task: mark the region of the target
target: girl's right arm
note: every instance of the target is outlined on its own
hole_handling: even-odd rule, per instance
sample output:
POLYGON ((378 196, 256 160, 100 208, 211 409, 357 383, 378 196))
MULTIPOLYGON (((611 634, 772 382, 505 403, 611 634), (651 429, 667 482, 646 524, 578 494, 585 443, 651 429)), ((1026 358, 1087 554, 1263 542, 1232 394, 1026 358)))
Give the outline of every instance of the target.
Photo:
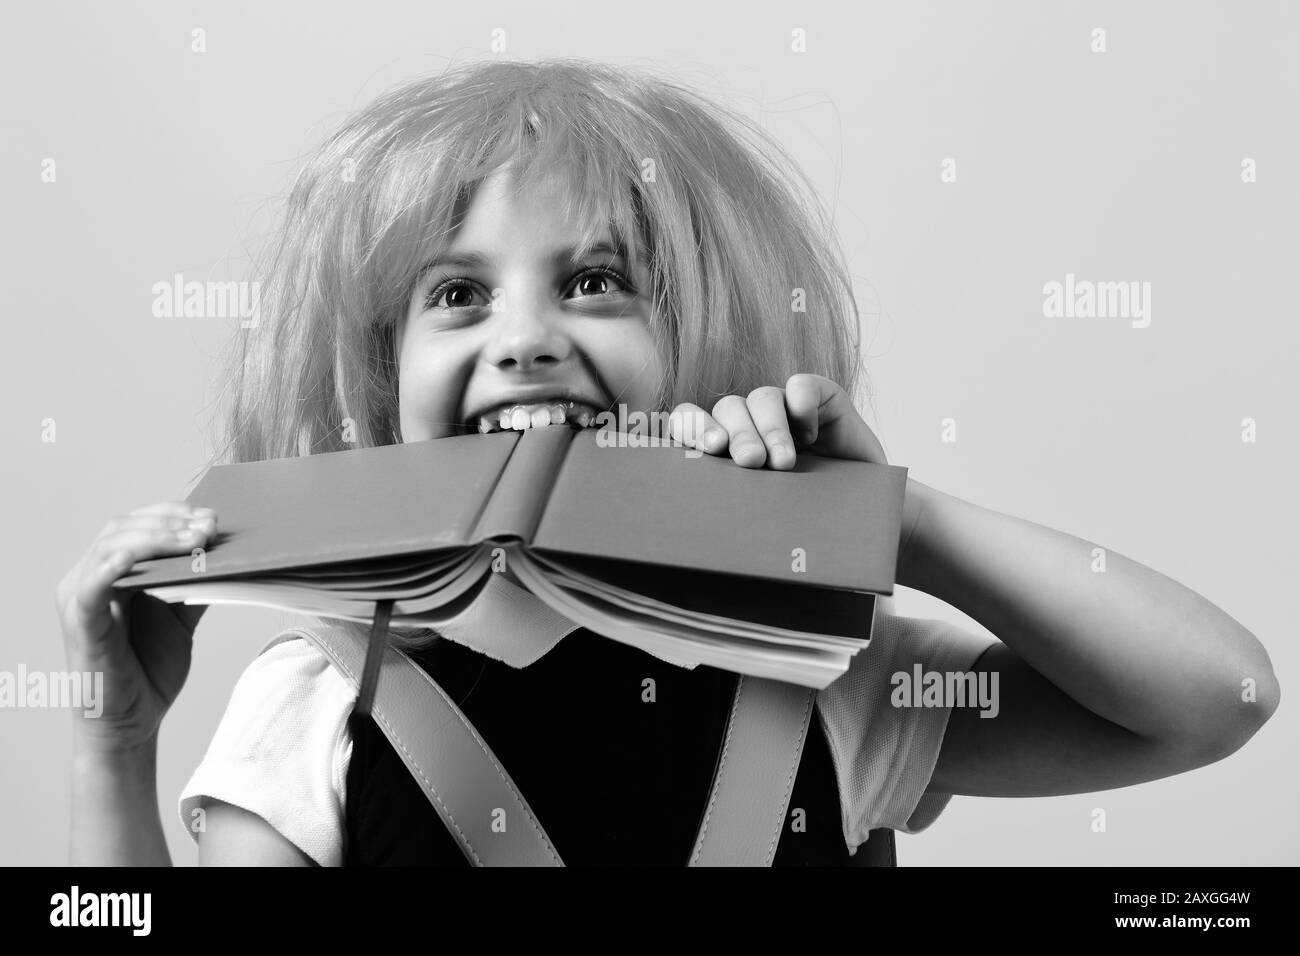
POLYGON ((198 834, 199 866, 313 866, 317 864, 259 815, 222 801, 206 799, 201 803, 205 818, 205 829, 198 834))
POLYGON ((57 601, 69 670, 103 674, 102 712, 94 718, 74 709, 70 860, 73 865, 171 865, 157 803, 156 780, 157 736, 161 720, 183 686, 190 666, 193 632, 204 610, 202 606, 170 605, 137 591, 125 602, 113 591, 113 583, 137 561, 185 553, 206 543, 215 532, 216 514, 209 509, 196 509, 184 502, 169 502, 143 507, 109 521, 77 565, 58 583, 57 601))
MULTIPOLYGON (((92 718, 74 710, 70 859, 73 865, 171 865, 157 801, 156 772, 157 736, 162 719, 182 688, 190 667, 193 633, 205 607, 166 603, 136 591, 126 603, 114 596, 113 583, 138 561, 188 552, 205 544, 215 534, 216 516, 212 509, 193 508, 186 502, 167 502, 142 508, 110 521, 81 560, 58 584, 57 599, 69 668, 73 672, 103 672, 102 713, 92 718)), ((204 803, 204 826, 199 835, 199 865, 315 865, 313 861, 258 815, 213 799, 204 803)))

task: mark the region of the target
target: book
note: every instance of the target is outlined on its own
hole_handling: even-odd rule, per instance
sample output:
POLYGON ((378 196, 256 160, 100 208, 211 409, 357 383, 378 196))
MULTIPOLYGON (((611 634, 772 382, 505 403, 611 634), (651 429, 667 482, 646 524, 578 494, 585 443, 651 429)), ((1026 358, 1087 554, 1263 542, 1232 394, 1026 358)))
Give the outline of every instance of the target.
POLYGON ((210 467, 186 500, 217 510, 218 533, 204 550, 139 562, 116 583, 172 603, 261 605, 321 617, 370 622, 380 601, 392 601, 390 625, 439 628, 480 596, 490 575, 502 572, 569 621, 688 668, 702 664, 821 689, 831 683, 869 643, 876 596, 893 594, 907 468, 799 454, 794 470, 749 469, 657 439, 559 425, 210 467))

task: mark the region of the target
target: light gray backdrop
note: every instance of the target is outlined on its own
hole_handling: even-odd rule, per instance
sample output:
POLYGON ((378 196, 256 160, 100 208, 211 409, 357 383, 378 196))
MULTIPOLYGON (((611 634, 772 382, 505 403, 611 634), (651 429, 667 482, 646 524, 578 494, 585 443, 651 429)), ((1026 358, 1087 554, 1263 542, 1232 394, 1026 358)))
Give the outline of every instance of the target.
MULTIPOLYGON (((930 831, 899 840, 903 864, 1275 864, 1296 862, 1296 521, 1297 181, 1300 57, 1295 6, 1287 2, 738 4, 732 9, 666 0, 634 5, 364 3, 68 3, 7 8, 0 36, 2 246, 9 309, 0 375, 4 390, 0 580, 11 616, 0 642, 0 670, 62 668, 53 597, 56 582, 112 514, 185 493, 207 453, 218 351, 239 320, 153 318, 151 286, 171 278, 240 279, 302 157, 351 110, 399 80, 458 61, 491 56, 492 30, 504 28, 509 58, 570 55, 662 67, 764 122, 793 152, 834 207, 865 313, 864 343, 879 401, 875 426, 893 462, 948 493, 1095 541, 1155 568, 1203 594, 1253 631, 1268 647, 1286 697, 1277 715, 1242 752, 1191 774, 1112 792, 1045 799, 956 799, 930 831), (1066 277, 1152 282, 1151 321, 1044 318, 1043 285, 1066 277), (1107 810, 1107 833, 1091 830, 1093 807, 1107 810), (943 419, 957 420, 958 441, 940 441, 943 419), (1256 419, 1257 442, 1241 441, 1242 419, 1256 419), (807 52, 791 51, 793 29, 806 30, 807 52), (56 182, 41 182, 43 160, 56 160, 56 182), (1242 160, 1254 159, 1257 182, 1242 182, 1242 160), (43 420, 55 419, 57 441, 41 441, 43 420), (191 51, 195 28, 205 30, 206 53, 191 51), (956 182, 942 181, 944 160, 955 159, 956 182)), ((69 715, 58 710, 0 710, 0 862, 45 864, 67 860, 69 715)), ((276 628, 276 613, 217 608, 201 624, 192 679, 163 727, 158 788, 174 859, 192 865, 195 849, 175 815, 175 798, 205 749, 237 674, 276 628)), ((899 612, 977 624, 927 596, 900 590, 899 612)))

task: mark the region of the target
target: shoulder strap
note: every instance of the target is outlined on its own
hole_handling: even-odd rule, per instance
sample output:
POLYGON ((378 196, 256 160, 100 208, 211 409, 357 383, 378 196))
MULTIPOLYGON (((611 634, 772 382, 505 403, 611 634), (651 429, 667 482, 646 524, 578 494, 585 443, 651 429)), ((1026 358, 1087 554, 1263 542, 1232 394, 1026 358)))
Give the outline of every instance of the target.
POLYGON ((742 676, 738 678, 734 701, 703 821, 688 865, 693 866, 770 866, 775 855, 806 738, 815 699, 815 690, 779 681, 742 676))
POLYGON ((473 866, 561 866, 563 862, 521 793, 463 713, 428 675, 404 654, 385 645, 379 655, 366 655, 369 648, 341 628, 322 626, 318 628, 295 627, 283 632, 272 644, 302 636, 317 646, 345 678, 360 687, 359 702, 364 705, 367 688, 373 688, 369 713, 412 774, 473 866), (379 659, 373 681, 361 681, 368 657, 379 659))
MULTIPOLYGON (((384 614, 377 614, 369 646, 342 629, 329 626, 289 628, 266 647, 301 636, 317 645, 344 677, 359 687, 358 706, 362 714, 369 699, 369 712, 419 784, 471 863, 478 866, 562 866, 560 857, 519 790, 472 725, 432 678, 406 655, 373 639, 386 633, 384 614), (506 810, 506 831, 492 831, 493 809, 506 810)), ((740 676, 703 820, 688 866, 771 866, 780 837, 815 703, 815 690, 778 681, 740 676)))

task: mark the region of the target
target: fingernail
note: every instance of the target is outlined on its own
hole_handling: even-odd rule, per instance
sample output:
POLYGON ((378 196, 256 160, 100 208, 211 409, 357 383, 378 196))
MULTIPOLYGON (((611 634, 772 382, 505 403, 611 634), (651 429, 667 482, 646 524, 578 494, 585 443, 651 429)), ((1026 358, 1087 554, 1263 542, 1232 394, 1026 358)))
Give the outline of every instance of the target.
POLYGON ((201 517, 199 518, 192 518, 189 522, 189 529, 206 533, 211 530, 214 524, 213 518, 209 517, 201 517))
POLYGON ((214 509, 205 507, 191 508, 191 517, 196 519, 201 518, 215 518, 216 514, 214 509))

